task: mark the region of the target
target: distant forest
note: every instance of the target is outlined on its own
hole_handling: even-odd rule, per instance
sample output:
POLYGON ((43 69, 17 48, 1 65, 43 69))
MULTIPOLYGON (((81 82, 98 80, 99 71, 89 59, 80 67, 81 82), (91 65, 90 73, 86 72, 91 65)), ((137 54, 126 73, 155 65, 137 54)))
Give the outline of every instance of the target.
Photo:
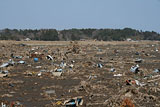
POLYGON ((156 32, 152 31, 153 32, 147 31, 141 31, 129 28, 119 29, 91 29, 87 28, 89 29, 75 29, 61 30, 61 31, 54 29, 43 29, 37 30, 27 29, 23 30, 11 29, 6 29, 0 30, 0 40, 16 40, 18 41, 23 40, 27 38, 30 38, 31 40, 48 41, 62 41, 81 40, 94 40, 113 41, 123 41, 129 38, 133 40, 160 40, 160 34, 156 32))

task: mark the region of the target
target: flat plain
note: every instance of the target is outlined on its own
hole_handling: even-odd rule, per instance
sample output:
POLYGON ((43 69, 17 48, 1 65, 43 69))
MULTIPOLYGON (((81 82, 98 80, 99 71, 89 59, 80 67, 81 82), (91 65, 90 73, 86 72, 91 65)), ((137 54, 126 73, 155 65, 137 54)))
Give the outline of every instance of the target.
POLYGON ((154 73, 155 69, 160 69, 160 41, 114 41, 110 42, 100 41, 53 41, 0 41, 0 65, 10 61, 14 62, 14 64, 10 66, 0 68, 1 72, 3 71, 7 71, 7 77, 0 77, 0 102, 3 102, 7 104, 15 103, 19 106, 28 107, 61 107, 65 106, 64 101, 75 97, 79 97, 83 99, 82 107, 125 107, 125 105, 129 105, 129 107, 160 107, 160 71, 155 72, 154 73), (138 73, 132 72, 130 67, 138 65, 138 73), (54 75, 57 69, 60 69, 62 74, 59 76, 54 75), (49 54, 54 60, 49 60, 46 58, 49 54), (38 58, 38 61, 34 59, 34 58, 38 58), (23 61, 26 63, 19 63, 23 61))

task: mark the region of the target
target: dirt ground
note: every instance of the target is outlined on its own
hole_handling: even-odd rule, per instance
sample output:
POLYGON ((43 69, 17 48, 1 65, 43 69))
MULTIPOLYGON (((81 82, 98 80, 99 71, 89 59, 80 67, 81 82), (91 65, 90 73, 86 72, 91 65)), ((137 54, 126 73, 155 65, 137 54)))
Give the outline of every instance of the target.
POLYGON ((62 41, 49 42, 41 41, 0 41, 0 65, 2 65, 10 60, 14 61, 14 64, 6 67, 1 67, 0 71, 8 71, 7 77, 0 77, 0 103, 6 104, 11 106, 14 105, 18 107, 65 107, 65 101, 76 97, 79 97, 83 99, 83 104, 79 107, 160 107, 160 72, 154 72, 155 69, 160 69, 160 42, 156 41, 144 41, 122 42, 86 41, 71 42, 69 41, 64 42, 62 41), (131 67, 139 64, 139 72, 130 72, 131 67), (55 76, 56 69, 62 69, 62 76, 55 76), (45 56, 50 55, 54 60, 48 60, 45 56), (24 61, 26 63, 17 63, 20 61, 24 61), (141 59, 141 61, 137 61, 137 59, 141 59), (38 60, 34 59, 38 57, 38 60))

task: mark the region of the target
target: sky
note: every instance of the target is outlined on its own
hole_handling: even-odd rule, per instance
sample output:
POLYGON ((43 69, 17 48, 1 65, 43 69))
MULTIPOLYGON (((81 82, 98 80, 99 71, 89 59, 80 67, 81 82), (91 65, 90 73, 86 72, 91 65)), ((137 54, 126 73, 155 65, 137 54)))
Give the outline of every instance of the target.
POLYGON ((98 29, 103 28, 122 29, 127 27, 139 30, 147 31, 155 31, 160 33, 160 0, 0 0, 0 29, 8 28, 11 29, 46 29, 51 28, 59 30, 75 28, 96 28, 98 29))

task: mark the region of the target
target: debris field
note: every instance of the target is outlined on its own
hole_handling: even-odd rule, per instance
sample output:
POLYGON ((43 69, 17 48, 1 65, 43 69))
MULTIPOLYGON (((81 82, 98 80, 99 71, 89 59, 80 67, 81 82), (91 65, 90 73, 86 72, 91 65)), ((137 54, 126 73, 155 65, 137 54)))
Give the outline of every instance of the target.
POLYGON ((61 42, 29 41, 0 41, 0 106, 5 107, 9 106, 10 107, 160 107, 160 42, 156 41, 134 41, 129 42, 123 41, 124 42, 85 41, 67 41, 61 42))

